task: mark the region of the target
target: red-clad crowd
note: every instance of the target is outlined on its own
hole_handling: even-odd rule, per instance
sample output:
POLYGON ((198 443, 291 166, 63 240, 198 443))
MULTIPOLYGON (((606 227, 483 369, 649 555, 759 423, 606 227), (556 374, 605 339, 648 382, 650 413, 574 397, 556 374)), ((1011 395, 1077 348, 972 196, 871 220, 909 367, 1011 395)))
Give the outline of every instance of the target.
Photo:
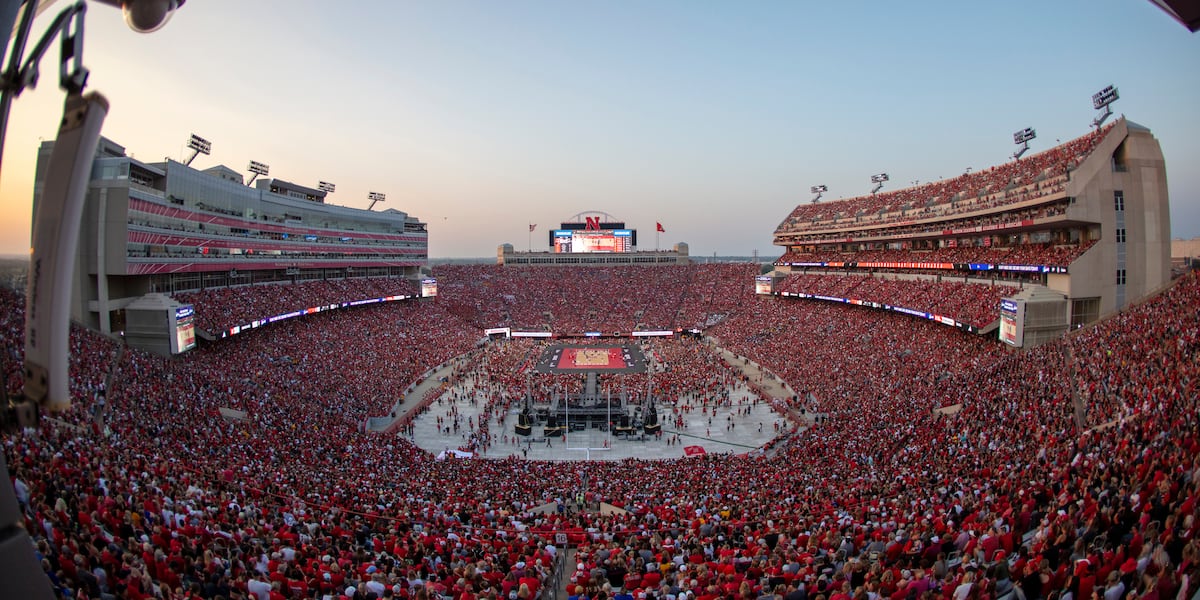
MULTIPOLYGON (((100 383, 113 368, 115 345, 93 334, 78 332, 72 359, 74 409, 34 431, 6 434, 3 444, 30 535, 48 578, 64 598, 423 598, 547 600, 556 596, 553 570, 565 553, 553 534, 566 533, 575 558, 558 572, 573 598, 861 600, 1193 599, 1200 584, 1197 502, 1200 497, 1200 283, 1193 274, 1150 301, 1062 340, 1017 353, 944 326, 859 307, 751 296, 752 280, 711 283, 695 302, 695 315, 725 314, 708 332, 723 346, 766 367, 797 390, 792 407, 821 416, 808 430, 790 432, 764 454, 646 461, 435 460, 399 436, 363 432, 362 419, 390 407, 392 394, 428 368, 472 348, 479 333, 442 301, 475 285, 441 273, 436 302, 396 303, 310 315, 202 347, 173 361, 126 351, 105 397, 102 425, 92 428, 100 383), (533 508, 578 497, 586 480, 588 497, 629 511, 540 513, 533 508), (728 288, 740 301, 714 298, 728 288)), ((663 383, 706 397, 734 377, 694 343, 655 342, 656 362, 672 365, 663 383)), ((482 270, 494 290, 517 291, 504 303, 509 314, 537 314, 537 295, 520 289, 535 278, 518 270, 482 270)), ((5 291, 0 329, 10 349, 20 344, 21 298, 5 291)), ((493 372, 524 368, 532 351, 513 345, 487 361, 493 372)), ((665 273, 656 267, 624 274, 648 289, 665 273)), ((555 270, 560 281, 583 275, 577 270, 555 270)))
POLYGON ((1079 165, 1113 127, 1116 123, 1034 155, 980 171, 899 190, 855 197, 843 200, 798 205, 778 227, 776 233, 802 232, 807 229, 822 230, 837 227, 838 221, 847 219, 855 226, 906 221, 915 219, 947 216, 1017 203, 1063 191, 1070 171, 1079 165))
POLYGON ((370 278, 362 277, 311 281, 293 284, 285 283, 209 288, 202 290, 175 293, 173 297, 182 303, 193 304, 196 310, 196 326, 213 334, 249 324, 253 321, 310 308, 397 295, 413 296, 417 294, 417 286, 408 278, 370 278))
POLYGON ((933 279, 897 279, 891 276, 833 273, 827 274, 793 273, 777 284, 776 291, 856 300, 898 307, 951 318, 981 328, 999 319, 999 305, 1002 298, 1018 293, 1020 289, 1011 285, 978 283, 933 279))
POLYGON ((441 265, 434 268, 434 275, 439 281, 439 292, 451 313, 481 328, 504 327, 530 331, 551 331, 557 334, 577 334, 589 331, 626 334, 635 330, 666 330, 682 327, 702 326, 710 319, 716 320, 729 313, 748 297, 745 293, 757 272, 755 264, 738 263, 734 264, 698 264, 660 267, 622 266, 578 268, 517 268, 494 265, 441 265))
POLYGON ((1033 265, 1066 267, 1090 248, 1096 242, 1088 240, 1079 244, 1060 245, 1052 244, 1024 244, 1006 248, 994 247, 948 247, 929 250, 867 250, 855 252, 820 251, 806 253, 789 251, 775 261, 776 265, 799 263, 901 263, 912 264, 912 268, 922 268, 918 265, 931 263, 948 264, 1033 265))

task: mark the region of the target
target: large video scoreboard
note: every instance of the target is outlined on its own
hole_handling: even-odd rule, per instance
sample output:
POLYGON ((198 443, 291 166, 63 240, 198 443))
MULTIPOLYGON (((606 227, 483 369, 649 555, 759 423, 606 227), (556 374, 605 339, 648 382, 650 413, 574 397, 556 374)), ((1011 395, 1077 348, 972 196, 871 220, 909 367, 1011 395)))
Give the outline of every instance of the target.
POLYGON ((560 228, 551 230, 549 234, 549 241, 552 251, 556 253, 609 253, 632 252, 636 250, 637 240, 637 229, 626 229, 624 223, 590 221, 585 223, 562 223, 560 228))
POLYGON ((630 252, 634 250, 633 235, 633 230, 623 229, 606 231, 584 230, 553 230, 552 235, 552 245, 554 252, 560 253, 615 252, 630 252))

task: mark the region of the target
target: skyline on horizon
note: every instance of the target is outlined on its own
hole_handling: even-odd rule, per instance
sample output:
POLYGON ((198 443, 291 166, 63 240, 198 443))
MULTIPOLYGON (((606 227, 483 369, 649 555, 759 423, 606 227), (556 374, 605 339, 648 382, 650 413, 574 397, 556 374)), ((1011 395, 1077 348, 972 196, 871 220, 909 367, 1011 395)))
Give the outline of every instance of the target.
MULTIPOLYGON (((251 158, 271 165, 271 176, 314 187, 319 179, 338 185, 329 203, 365 209, 368 189, 388 194, 380 209, 398 208, 430 224, 430 258, 488 258, 502 242, 524 251, 528 224, 537 223, 532 249, 546 249, 545 231, 578 212, 603 211, 641 231, 644 250, 657 223, 663 223, 660 248, 686 241, 694 256, 778 256, 770 234, 815 184, 828 185, 825 201, 866 194, 871 173, 889 172, 888 191, 1003 164, 1013 151, 1011 132, 1030 126, 1037 130, 1031 154, 1088 132, 1091 94, 1112 83, 1122 94, 1113 111, 1153 130, 1166 158, 1174 238, 1200 237, 1200 173, 1185 166, 1200 163, 1200 118, 1193 109, 1200 82, 1186 75, 1200 56, 1200 40, 1145 0, 970 6, 940 2, 915 6, 873 4, 870 9, 769 2, 751 6, 520 2, 496 7, 474 2, 427 4, 364 2, 352 11, 329 11, 325 2, 188 2, 163 30, 146 36, 129 32, 114 9, 89 5, 83 60, 92 73, 88 88, 105 94, 113 105, 102 133, 145 162, 185 158, 184 144, 192 132, 213 141, 213 152, 192 164, 201 169, 222 164, 241 172, 251 158)), ((0 179, 0 254, 24 255, 28 248, 33 172, 38 140, 53 138, 63 97, 51 72, 58 53, 52 49, 42 63, 43 83, 14 101, 0 179)), ((55 5, 34 24, 37 35, 60 6, 55 5)))

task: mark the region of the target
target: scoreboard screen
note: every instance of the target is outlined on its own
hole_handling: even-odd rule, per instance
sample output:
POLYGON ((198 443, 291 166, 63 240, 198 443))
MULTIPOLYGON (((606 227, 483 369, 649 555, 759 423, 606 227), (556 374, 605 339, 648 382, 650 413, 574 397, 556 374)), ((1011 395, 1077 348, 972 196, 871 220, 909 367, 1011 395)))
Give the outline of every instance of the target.
POLYGON ((552 230, 552 248, 555 253, 601 253, 630 252, 634 250, 633 237, 633 230, 627 229, 615 229, 611 230, 552 230))
POLYGON ((176 307, 173 320, 175 337, 171 341, 171 347, 172 353, 178 354, 194 348, 196 344, 194 318, 195 313, 193 305, 185 305, 176 307))
POLYGON ((755 294, 770 295, 774 293, 774 278, 768 275, 755 276, 755 294))
POLYGON ((421 286, 421 297, 433 297, 437 296, 437 280, 434 278, 425 278, 420 280, 421 286))
POLYGON ((1020 300, 1005 299, 1001 300, 1000 313, 1001 321, 999 331, 999 339, 1003 342, 1012 346, 1023 347, 1023 335, 1025 302, 1020 300))

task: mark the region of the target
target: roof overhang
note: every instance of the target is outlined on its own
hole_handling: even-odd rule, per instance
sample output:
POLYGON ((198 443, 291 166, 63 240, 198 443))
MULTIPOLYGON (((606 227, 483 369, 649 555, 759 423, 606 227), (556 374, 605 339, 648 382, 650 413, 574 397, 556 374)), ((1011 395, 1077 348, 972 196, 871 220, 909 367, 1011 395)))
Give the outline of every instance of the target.
POLYGON ((1193 33, 1200 30, 1200 0, 1149 0, 1193 33))

